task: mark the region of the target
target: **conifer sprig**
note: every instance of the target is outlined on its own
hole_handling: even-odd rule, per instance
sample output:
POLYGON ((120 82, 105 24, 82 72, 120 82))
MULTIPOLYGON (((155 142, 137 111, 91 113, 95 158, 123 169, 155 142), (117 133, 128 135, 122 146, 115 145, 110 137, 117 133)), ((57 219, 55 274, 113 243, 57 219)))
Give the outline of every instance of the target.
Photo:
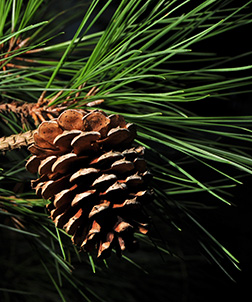
MULTIPOLYGON (((235 1, 208 0, 198 3, 191 1, 159 1, 124 0, 114 6, 113 1, 91 1, 89 8, 74 10, 72 15, 62 19, 59 11, 55 17, 49 11, 49 2, 40 0, 32 1, 12 0, 0 1, 0 42, 0 75, 1 79, 0 90, 3 103, 19 102, 35 103, 44 91, 48 100, 55 98, 47 109, 64 107, 68 98, 68 108, 85 108, 88 101, 92 108, 123 115, 127 121, 135 123, 138 129, 137 143, 145 146, 148 164, 154 176, 152 183, 156 197, 148 212, 153 218, 153 229, 149 239, 145 236, 139 236, 143 244, 148 241, 148 247, 174 257, 172 261, 179 258, 177 250, 162 232, 158 232, 160 226, 175 238, 180 233, 191 239, 191 244, 232 278, 230 264, 238 268, 238 261, 205 226, 197 211, 208 211, 217 206, 232 206, 236 201, 231 193, 234 187, 240 186, 252 172, 251 143, 251 125, 252 116, 229 113, 230 101, 236 94, 241 96, 251 93, 251 52, 219 55, 215 38, 223 37, 233 31, 251 24, 251 1, 247 1, 241 6, 236 7, 235 1), (62 32, 74 18, 80 18, 79 26, 71 39, 58 42, 59 38, 63 37, 62 32), (115 10, 103 30, 95 30, 96 26, 111 6, 115 10), (225 113, 220 112, 221 103, 226 107, 225 113), (87 92, 96 91, 86 99, 87 92)), ((32 245, 38 253, 43 267, 62 301, 66 301, 63 292, 63 278, 76 289, 86 301, 102 300, 92 292, 92 285, 87 281, 87 293, 81 290, 80 282, 74 279, 67 259, 75 254, 62 233, 56 230, 38 210, 44 202, 24 195, 20 200, 20 192, 28 193, 27 182, 31 177, 23 170, 28 153, 22 149, 18 152, 12 151, 2 154, 4 172, 1 176, 2 188, 0 202, 1 214, 5 224, 1 223, 2 230, 15 231, 15 225, 10 225, 6 217, 19 218, 33 226, 31 230, 16 229, 18 233, 32 239, 32 245), (38 218, 42 217, 38 238, 36 230, 38 218), (48 254, 48 259, 38 250, 42 247, 48 254), (41 237, 48 237, 52 242, 45 244, 41 237), (22 183, 20 189, 14 182, 22 183)), ((27 130, 18 119, 15 112, 1 112, 1 136, 6 136, 27 130)), ((89 254, 89 259, 93 271, 101 270, 89 254)), ((13 149, 13 143, 7 149, 13 149)), ((30 129, 36 129, 34 124, 30 129)), ((129 262, 133 261, 130 255, 129 262)))

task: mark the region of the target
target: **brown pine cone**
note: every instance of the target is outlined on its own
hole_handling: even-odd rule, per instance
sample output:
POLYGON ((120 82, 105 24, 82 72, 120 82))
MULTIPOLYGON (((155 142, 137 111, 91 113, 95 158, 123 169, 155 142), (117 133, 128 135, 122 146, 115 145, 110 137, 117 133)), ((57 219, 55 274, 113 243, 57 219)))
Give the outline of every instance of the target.
POLYGON ((63 112, 57 119, 41 123, 34 135, 34 144, 28 148, 33 155, 27 162, 26 167, 31 173, 39 173, 40 177, 32 182, 32 186, 40 196, 51 201, 48 207, 51 217, 57 227, 64 228, 66 232, 72 236, 72 241, 86 251, 97 249, 99 257, 103 258, 110 255, 111 249, 115 249, 119 255, 125 249, 134 250, 137 244, 133 232, 147 233, 148 219, 143 213, 142 206, 151 199, 152 191, 147 187, 151 176, 146 166, 146 162, 143 158, 144 148, 140 146, 132 147, 132 143, 136 135, 136 131, 134 125, 125 122, 124 118, 118 115, 107 116, 104 112, 95 110, 86 114, 82 111, 69 109, 63 112))

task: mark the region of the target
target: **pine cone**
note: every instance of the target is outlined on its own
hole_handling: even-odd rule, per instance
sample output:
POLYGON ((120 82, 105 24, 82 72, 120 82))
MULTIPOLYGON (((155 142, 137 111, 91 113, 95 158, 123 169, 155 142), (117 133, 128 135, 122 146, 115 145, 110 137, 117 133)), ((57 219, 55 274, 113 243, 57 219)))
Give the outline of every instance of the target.
POLYGON ((68 234, 72 235, 72 241, 86 251, 97 249, 97 256, 103 258, 108 257, 114 248, 120 256, 124 249, 135 250, 137 243, 133 235, 137 230, 145 234, 148 230, 148 218, 142 211, 143 204, 151 200, 152 192, 148 187, 151 175, 146 166, 146 162, 143 158, 144 148, 140 146, 132 147, 132 143, 136 135, 136 130, 134 125, 125 122, 124 118, 118 115, 107 116, 104 112, 96 110, 92 111, 87 114, 78 110, 65 110, 56 120, 42 122, 34 136, 34 144, 28 148, 33 155, 27 162, 26 167, 31 173, 39 173, 40 177, 32 182, 32 186, 40 196, 51 201, 48 207, 51 217, 58 228, 64 228, 68 234))

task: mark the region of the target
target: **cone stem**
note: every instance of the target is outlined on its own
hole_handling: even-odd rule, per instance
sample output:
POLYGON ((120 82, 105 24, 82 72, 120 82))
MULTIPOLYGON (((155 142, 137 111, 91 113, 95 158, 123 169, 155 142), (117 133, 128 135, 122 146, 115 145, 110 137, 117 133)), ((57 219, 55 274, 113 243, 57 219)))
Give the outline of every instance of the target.
POLYGON ((9 151, 23 147, 27 147, 33 143, 34 143, 33 134, 35 130, 31 131, 31 130, 24 133, 16 134, 15 134, 8 137, 4 137, 0 138, 0 151, 4 152, 5 151, 9 151))

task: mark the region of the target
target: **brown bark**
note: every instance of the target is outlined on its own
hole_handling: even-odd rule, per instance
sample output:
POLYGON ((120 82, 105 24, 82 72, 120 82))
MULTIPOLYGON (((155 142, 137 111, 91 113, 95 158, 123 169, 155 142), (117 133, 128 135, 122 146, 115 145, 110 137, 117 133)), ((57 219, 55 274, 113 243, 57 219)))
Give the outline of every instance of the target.
POLYGON ((23 147, 27 147, 33 143, 34 143, 33 134, 35 130, 31 131, 28 131, 24 133, 16 134, 12 135, 8 137, 4 137, 0 138, 0 151, 5 152, 3 151, 8 151, 16 149, 23 147))

